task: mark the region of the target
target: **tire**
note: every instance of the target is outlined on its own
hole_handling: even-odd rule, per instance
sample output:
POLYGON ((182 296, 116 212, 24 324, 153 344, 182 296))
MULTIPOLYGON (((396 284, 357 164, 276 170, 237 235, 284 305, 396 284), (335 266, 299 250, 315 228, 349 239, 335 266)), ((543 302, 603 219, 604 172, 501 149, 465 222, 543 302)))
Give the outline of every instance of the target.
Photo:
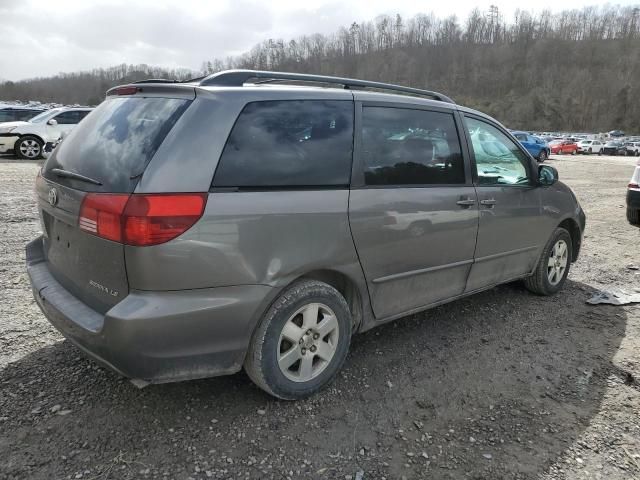
POLYGON ((626 214, 628 222, 632 225, 640 227, 640 210, 628 207, 627 206, 626 214))
POLYGON ((540 163, 544 163, 548 157, 548 156, 545 150, 541 150, 540 154, 539 152, 538 161, 540 163))
POLYGON ((321 390, 331 382, 344 363, 350 345, 352 325, 350 310, 343 296, 331 286, 315 280, 305 280, 293 284, 276 300, 265 314, 251 340, 244 366, 246 372, 256 385, 271 395, 284 400, 295 400, 307 397, 321 390), (316 326, 321 325, 324 320, 335 328, 321 338, 323 331, 316 330, 316 326), (333 352, 327 361, 322 358, 321 350, 333 352), (301 336, 297 343, 291 338, 301 336), (305 318, 305 312, 310 318, 305 318), (305 365, 309 370, 303 370, 305 365))
MULTIPOLYGON (((525 287, 530 291, 539 295, 551 295, 556 293, 561 290, 566 280, 570 269, 572 254, 572 241, 569 232, 563 228, 557 228, 553 233, 543 250, 533 275, 524 280, 525 287), (557 270, 552 278, 549 264, 555 257, 556 253, 560 253, 556 249, 560 242, 564 242, 565 248, 564 255, 565 259, 564 268, 561 273, 557 270), (553 278, 553 282, 549 279, 553 278)), ((562 263, 559 257, 558 260, 562 263)))
POLYGON ((42 157, 43 143, 38 137, 31 135, 25 135, 16 142, 14 146, 14 153, 18 158, 28 160, 34 160, 42 157))

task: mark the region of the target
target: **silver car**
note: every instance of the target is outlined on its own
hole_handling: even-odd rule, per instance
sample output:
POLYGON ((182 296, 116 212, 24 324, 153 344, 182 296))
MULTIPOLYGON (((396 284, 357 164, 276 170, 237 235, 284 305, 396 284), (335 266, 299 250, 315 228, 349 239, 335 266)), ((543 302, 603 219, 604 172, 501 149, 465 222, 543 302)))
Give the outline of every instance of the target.
POLYGON ((43 234, 27 245, 27 267, 36 301, 53 326, 88 355, 131 379, 157 383, 236 373, 243 368, 257 385, 277 398, 298 399, 312 394, 332 381, 346 358, 352 334, 519 278, 535 294, 548 295, 560 291, 580 249, 586 217, 571 190, 559 181, 555 168, 538 164, 501 124, 481 113, 458 105, 440 93, 360 80, 274 72, 230 71, 183 83, 152 81, 111 88, 104 102, 73 130, 49 157, 36 181, 43 234))

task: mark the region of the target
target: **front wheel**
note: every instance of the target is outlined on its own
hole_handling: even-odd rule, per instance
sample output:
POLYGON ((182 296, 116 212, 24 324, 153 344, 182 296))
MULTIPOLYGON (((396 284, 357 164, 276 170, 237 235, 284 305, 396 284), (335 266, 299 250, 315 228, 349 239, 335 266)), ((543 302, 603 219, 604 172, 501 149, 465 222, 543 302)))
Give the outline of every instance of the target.
POLYGON ((285 291, 268 310, 252 338, 244 365, 245 370, 254 383, 268 393, 280 399, 293 400, 304 398, 316 393, 331 382, 343 364, 350 345, 352 324, 350 310, 343 296, 334 287, 315 280, 306 280, 294 284, 285 291))
POLYGON ((542 150, 539 155, 538 158, 539 163, 543 163, 547 158, 547 154, 545 150, 542 150))
POLYGON ((572 255, 572 241, 569 232, 563 228, 557 228, 544 248, 533 275, 525 279, 524 283, 528 290, 539 295, 551 295, 561 290, 569 273, 572 255))
POLYGON ((38 138, 34 136, 30 135, 25 135, 16 142, 14 146, 14 151, 17 156, 22 159, 33 160, 40 158, 42 153, 43 145, 42 141, 38 138))

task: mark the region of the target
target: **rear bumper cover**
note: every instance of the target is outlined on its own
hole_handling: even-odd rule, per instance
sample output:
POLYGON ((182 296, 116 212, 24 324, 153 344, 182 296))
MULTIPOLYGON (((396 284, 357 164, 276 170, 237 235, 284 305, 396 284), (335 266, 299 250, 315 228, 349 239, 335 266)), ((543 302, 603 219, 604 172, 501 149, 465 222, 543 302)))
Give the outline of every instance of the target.
POLYGON ((253 329, 272 296, 273 287, 261 285, 249 285, 178 291, 154 292, 132 290, 128 296, 103 315, 93 310, 68 292, 51 274, 43 252, 41 236, 26 246, 27 269, 36 301, 47 318, 63 335, 92 358, 125 376, 153 383, 161 383, 235 373, 241 368, 253 329))

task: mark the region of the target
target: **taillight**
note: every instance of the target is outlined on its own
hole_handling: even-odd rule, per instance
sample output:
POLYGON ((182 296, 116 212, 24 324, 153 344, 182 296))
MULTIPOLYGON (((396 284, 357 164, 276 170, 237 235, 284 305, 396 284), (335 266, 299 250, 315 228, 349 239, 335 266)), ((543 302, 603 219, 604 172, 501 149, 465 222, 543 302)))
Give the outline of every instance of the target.
POLYGON ((126 86, 124 87, 119 87, 112 91, 111 94, 120 95, 131 95, 135 94, 139 91, 141 91, 141 88, 133 86, 126 86))
POLYGON ((81 206, 79 218, 79 228, 89 233, 117 242, 123 242, 122 229, 122 215, 127 202, 130 196, 126 194, 95 194, 89 193, 84 198, 81 206))
POLYGON ((80 229, 103 238, 133 246, 148 246, 164 243, 177 237, 193 226, 202 215, 206 206, 207 194, 131 194, 98 194, 90 193, 85 196, 80 210, 79 225, 80 229))

